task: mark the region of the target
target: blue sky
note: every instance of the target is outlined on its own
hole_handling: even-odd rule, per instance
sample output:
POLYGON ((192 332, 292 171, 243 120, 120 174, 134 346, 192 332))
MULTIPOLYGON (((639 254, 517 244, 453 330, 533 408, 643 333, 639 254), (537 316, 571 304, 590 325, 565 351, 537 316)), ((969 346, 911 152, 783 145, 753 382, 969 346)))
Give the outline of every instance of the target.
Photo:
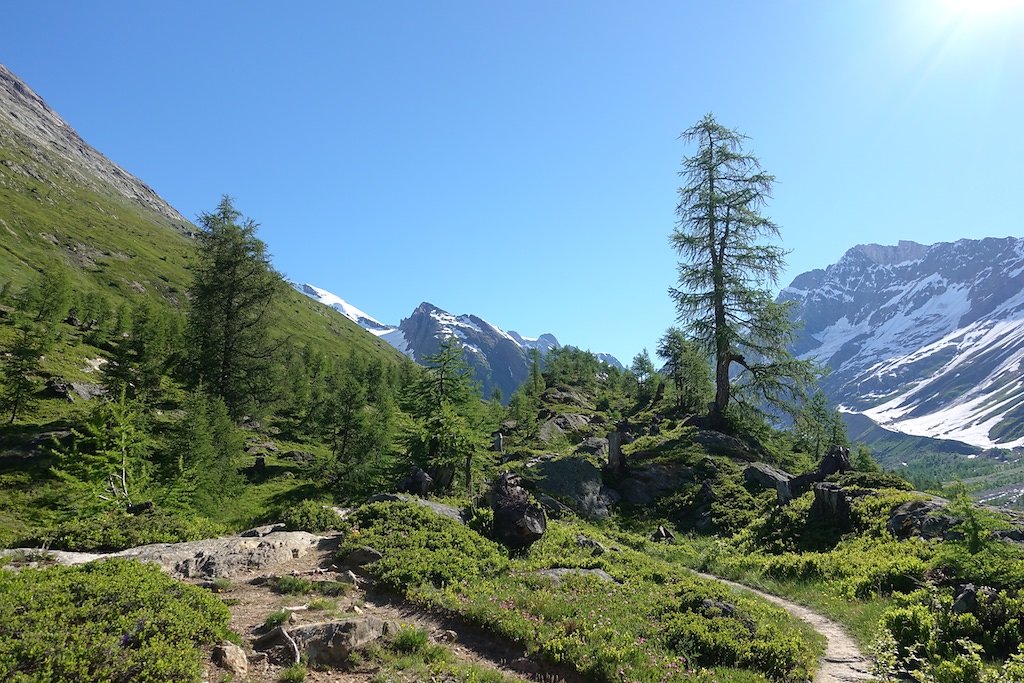
POLYGON ((214 207, 223 192, 260 225, 277 267, 290 278, 328 288, 383 321, 396 323, 424 299, 455 313, 471 312, 528 336, 553 331, 561 340, 629 359, 674 323, 675 312, 665 290, 673 284, 675 257, 669 248, 680 158, 688 151, 676 137, 707 112, 750 136, 749 148, 779 181, 767 212, 781 227, 789 263, 782 285, 804 270, 827 265, 856 243, 934 242, 969 237, 1022 235, 1020 161, 1024 155, 1024 3, 1010 0, 725 0, 701 2, 238 2, 34 2, 5 6, 0 59, 39 93, 93 145, 150 185, 189 218, 214 207))

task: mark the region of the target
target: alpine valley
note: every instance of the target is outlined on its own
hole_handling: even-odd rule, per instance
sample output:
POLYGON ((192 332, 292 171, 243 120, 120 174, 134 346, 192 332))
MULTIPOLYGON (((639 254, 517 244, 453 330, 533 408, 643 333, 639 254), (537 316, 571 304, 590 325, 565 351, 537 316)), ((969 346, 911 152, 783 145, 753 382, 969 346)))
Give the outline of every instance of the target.
MULTIPOLYGON (((141 181, 94 149, 18 77, 0 65, 0 680, 21 683, 165 681, 411 683, 808 683, 1024 683, 1024 513, 1010 505, 1020 497, 1024 440, 1024 245, 1016 238, 853 248, 833 266, 801 275, 779 295, 804 324, 793 351, 831 366, 819 392, 799 399, 792 424, 778 425, 758 409, 729 374, 735 348, 721 349, 715 374, 703 344, 676 328, 657 341, 660 371, 644 351, 626 369, 614 358, 562 344, 550 333, 528 338, 473 315, 455 315, 424 301, 397 325, 384 323, 319 286, 289 283, 275 270, 256 226, 227 195, 191 223, 141 181)), ((816 374, 785 349, 793 321, 742 270, 728 274, 739 319, 765 334, 765 358, 781 360, 756 387, 764 393, 816 374)), ((750 196, 768 182, 750 156, 723 180, 745 226, 767 225, 750 196)), ((741 151, 744 138, 707 116, 692 129, 741 151)), ((724 330, 712 341, 759 344, 746 329, 724 330)), ((714 279, 700 259, 678 269, 701 283, 714 279)), ((781 249, 741 249, 770 265, 781 249)), ((685 202, 727 195, 680 191, 685 202)), ((690 220, 734 213, 690 210, 690 220)), ((672 237, 699 243, 709 231, 672 237)))
MULTIPOLYGON (((454 315, 427 302, 422 303, 396 326, 383 323, 352 305, 337 295, 312 284, 292 284, 298 291, 336 310, 374 335, 386 341, 413 360, 420 362, 437 353, 441 340, 454 336, 461 342, 464 355, 484 396, 489 398, 497 388, 502 397, 510 397, 527 378, 531 362, 531 352, 536 350, 541 358, 561 345, 553 334, 545 333, 535 338, 525 337, 514 331, 506 331, 473 314, 454 315)), ((622 371, 623 365, 612 354, 594 353, 599 360, 622 371)))

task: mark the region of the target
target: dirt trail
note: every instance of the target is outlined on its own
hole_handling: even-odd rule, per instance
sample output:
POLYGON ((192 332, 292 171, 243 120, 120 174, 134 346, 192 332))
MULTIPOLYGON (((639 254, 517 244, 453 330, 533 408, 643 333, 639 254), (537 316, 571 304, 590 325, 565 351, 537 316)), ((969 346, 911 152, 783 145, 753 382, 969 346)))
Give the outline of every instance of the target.
POLYGON ((814 679, 814 683, 855 683, 875 680, 871 673, 871 662, 862 653, 845 628, 833 621, 803 606, 788 600, 750 587, 742 584, 705 573, 695 572, 698 576, 725 584, 735 589, 752 593, 781 607, 794 616, 809 624, 826 638, 827 646, 814 679))
MULTIPOLYGON (((360 615, 373 616, 395 623, 416 625, 431 634, 431 640, 444 644, 458 660, 497 670, 515 681, 526 671, 516 671, 517 665, 529 665, 523 658, 523 650, 487 635, 471 625, 426 612, 368 589, 362 582, 342 596, 332 598, 338 607, 332 612, 315 611, 304 609, 317 595, 282 595, 275 593, 261 577, 295 575, 314 581, 332 581, 342 578, 332 559, 339 539, 333 536, 324 539, 316 550, 291 561, 270 566, 252 574, 235 577, 221 594, 230 604, 232 629, 250 643, 265 630, 261 626, 269 613, 282 609, 293 608, 291 624, 295 625, 360 615)), ((373 679, 378 670, 371 665, 346 671, 309 669, 306 680, 312 683, 364 683, 373 679)), ((282 661, 250 664, 248 680, 254 683, 277 682, 282 661)), ((221 680, 223 675, 207 661, 205 679, 210 682, 221 680)), ((204 585, 204 580, 185 580, 204 585)))

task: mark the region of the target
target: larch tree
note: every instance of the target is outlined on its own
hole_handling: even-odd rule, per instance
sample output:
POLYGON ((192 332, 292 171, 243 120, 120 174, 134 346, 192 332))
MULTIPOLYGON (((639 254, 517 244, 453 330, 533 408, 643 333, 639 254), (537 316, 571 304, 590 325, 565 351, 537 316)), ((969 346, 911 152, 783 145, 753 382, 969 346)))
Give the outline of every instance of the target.
POLYGON ((676 226, 669 240, 679 256, 677 285, 668 291, 675 302, 679 321, 686 325, 689 335, 703 345, 714 362, 715 395, 710 414, 712 424, 723 427, 730 403, 738 403, 761 414, 767 409, 791 410, 793 399, 802 398, 817 372, 813 363, 796 359, 787 351, 795 330, 787 305, 775 302, 769 288, 776 283, 784 264, 785 250, 769 241, 780 237, 779 227, 761 212, 770 196, 775 178, 762 170, 758 159, 744 150, 745 135, 721 126, 710 113, 680 136, 685 142, 698 145, 694 155, 683 158, 676 226))
POLYGON ((226 195, 213 213, 205 213, 200 216, 197 256, 193 271, 187 327, 190 349, 190 377, 192 384, 223 400, 233 418, 237 419, 266 400, 273 392, 272 356, 276 348, 269 332, 274 314, 274 303, 283 286, 281 277, 271 266, 265 244, 256 236, 257 223, 243 217, 226 195))

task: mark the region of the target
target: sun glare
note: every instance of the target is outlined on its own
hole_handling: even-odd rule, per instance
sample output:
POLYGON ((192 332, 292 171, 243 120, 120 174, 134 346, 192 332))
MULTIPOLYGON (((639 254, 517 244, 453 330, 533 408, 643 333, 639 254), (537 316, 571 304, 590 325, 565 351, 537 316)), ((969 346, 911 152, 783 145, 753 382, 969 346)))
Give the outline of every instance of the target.
POLYGON ((1011 10, 1024 8, 1024 0, 944 0, 945 7, 952 13, 971 16, 999 14, 1011 10))

